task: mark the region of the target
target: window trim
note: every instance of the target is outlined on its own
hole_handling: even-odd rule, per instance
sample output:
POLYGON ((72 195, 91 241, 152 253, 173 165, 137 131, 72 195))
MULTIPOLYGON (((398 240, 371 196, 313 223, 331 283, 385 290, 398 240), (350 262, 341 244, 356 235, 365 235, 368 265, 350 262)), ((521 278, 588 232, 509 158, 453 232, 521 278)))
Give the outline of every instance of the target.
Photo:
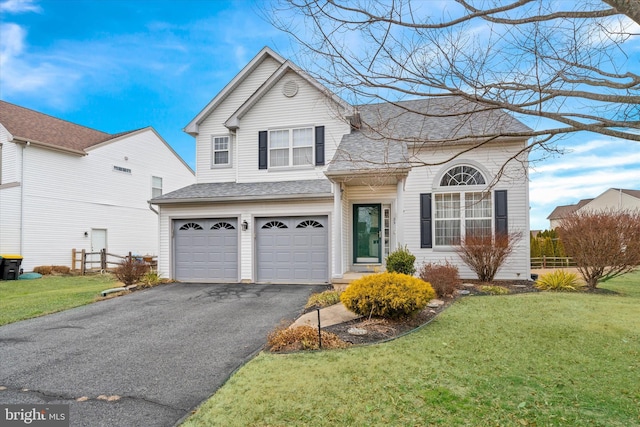
POLYGON ((211 160, 210 164, 212 169, 232 168, 232 136, 229 134, 224 134, 220 135, 211 135, 211 160), (227 138, 227 150, 215 150, 215 143, 217 138, 227 138), (227 163, 215 163, 215 153, 221 153, 226 151, 228 154, 228 159, 227 163))
POLYGON ((313 125, 303 125, 303 126, 271 128, 267 130, 267 169, 276 171, 280 170, 299 169, 311 169, 315 167, 316 135, 316 127, 313 125), (287 149, 288 157, 288 165, 274 166, 271 163, 274 157, 273 154, 273 150, 284 150, 284 147, 274 148, 271 147, 271 133, 280 131, 288 131, 288 145, 287 149), (294 146, 294 139, 293 135, 295 130, 308 130, 310 133, 310 138, 309 145, 301 146, 294 146), (294 150, 304 148, 309 150, 311 155, 309 162, 305 164, 298 165, 294 165, 294 150))

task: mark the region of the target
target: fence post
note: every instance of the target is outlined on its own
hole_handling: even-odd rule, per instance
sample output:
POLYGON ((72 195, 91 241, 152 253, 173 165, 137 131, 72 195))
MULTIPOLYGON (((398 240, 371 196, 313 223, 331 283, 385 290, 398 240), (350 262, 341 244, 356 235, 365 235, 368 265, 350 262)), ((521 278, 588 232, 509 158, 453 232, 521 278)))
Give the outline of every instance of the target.
POLYGON ((100 267, 102 271, 106 271, 107 266, 106 259, 106 248, 102 248, 100 252, 100 267))
POLYGON ((544 254, 542 258, 543 264, 543 269, 546 268, 546 257, 544 254))
POLYGON ((81 275, 85 276, 84 275, 86 274, 86 253, 85 249, 82 249, 81 254, 81 275))
POLYGON ((72 271, 75 271, 76 269, 76 250, 74 247, 72 250, 72 271))

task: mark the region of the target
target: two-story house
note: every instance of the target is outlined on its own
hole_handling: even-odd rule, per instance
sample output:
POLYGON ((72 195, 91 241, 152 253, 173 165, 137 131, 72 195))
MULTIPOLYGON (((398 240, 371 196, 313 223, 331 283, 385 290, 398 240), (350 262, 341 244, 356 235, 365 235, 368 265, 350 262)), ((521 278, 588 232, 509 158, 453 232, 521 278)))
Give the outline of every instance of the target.
MULTIPOLYGON (((163 275, 187 282, 326 283, 351 271, 370 271, 383 266, 386 255, 404 245, 417 257, 417 263, 449 260, 459 266, 462 277, 475 277, 460 261, 454 250, 463 236, 471 232, 521 232, 528 236, 528 193, 526 140, 522 137, 498 137, 479 145, 475 133, 516 134, 529 129, 501 110, 475 112, 473 104, 453 96, 354 106, 338 97, 303 70, 266 47, 184 128, 196 138, 196 183, 152 200, 160 211, 160 242, 159 267, 163 275)), ((498 279, 528 279, 530 271, 528 237, 520 241, 506 265, 498 272, 498 279)))
POLYGON ((106 249, 111 253, 124 255, 131 251, 136 254, 158 254, 158 215, 149 208, 148 199, 186 186, 195 182, 193 171, 161 137, 152 127, 114 135, 85 127, 0 100, 0 254, 21 254, 24 258, 22 266, 26 272, 40 265, 72 265, 72 248, 94 252, 106 249))

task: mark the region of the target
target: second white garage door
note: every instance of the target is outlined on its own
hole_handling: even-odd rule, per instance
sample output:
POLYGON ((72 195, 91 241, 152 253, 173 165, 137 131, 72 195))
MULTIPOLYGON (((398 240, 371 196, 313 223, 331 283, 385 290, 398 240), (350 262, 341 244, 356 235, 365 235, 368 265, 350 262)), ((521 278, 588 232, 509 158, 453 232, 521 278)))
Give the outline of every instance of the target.
POLYGON ((280 217, 256 218, 256 231, 257 281, 271 283, 324 283, 329 281, 328 226, 328 219, 325 215, 315 217, 280 217))

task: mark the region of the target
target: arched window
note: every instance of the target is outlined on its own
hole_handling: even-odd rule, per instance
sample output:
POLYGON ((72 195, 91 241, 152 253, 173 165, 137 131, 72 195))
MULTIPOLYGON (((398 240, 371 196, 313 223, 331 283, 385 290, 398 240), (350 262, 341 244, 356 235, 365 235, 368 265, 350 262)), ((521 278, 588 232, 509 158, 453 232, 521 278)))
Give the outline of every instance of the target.
POLYGON ((227 222, 218 222, 211 226, 211 230, 226 229, 232 230, 236 228, 231 224, 227 222))
POLYGON ((485 178, 480 171, 473 167, 469 166, 457 166, 448 170, 446 174, 442 178, 440 182, 440 186, 481 185, 486 184, 485 178))
POLYGON ((180 230, 203 230, 202 226, 197 223, 193 222, 189 222, 180 227, 179 231, 180 230))
POLYGON ((279 221, 271 221, 269 222, 268 222, 261 227, 263 229, 273 229, 277 228, 280 229, 284 229, 288 228, 283 222, 279 221))
POLYGON ((456 191, 452 188, 434 194, 434 220, 435 246, 448 246, 460 244, 463 236, 485 236, 491 234, 492 212, 491 193, 487 191, 467 191, 466 186, 486 185, 486 180, 482 173, 474 167, 462 165, 453 167, 445 173, 440 181, 440 187, 454 187, 456 191))
POLYGON ((313 220, 306 220, 301 222, 295 227, 298 228, 323 228, 323 225, 317 221, 313 220))

